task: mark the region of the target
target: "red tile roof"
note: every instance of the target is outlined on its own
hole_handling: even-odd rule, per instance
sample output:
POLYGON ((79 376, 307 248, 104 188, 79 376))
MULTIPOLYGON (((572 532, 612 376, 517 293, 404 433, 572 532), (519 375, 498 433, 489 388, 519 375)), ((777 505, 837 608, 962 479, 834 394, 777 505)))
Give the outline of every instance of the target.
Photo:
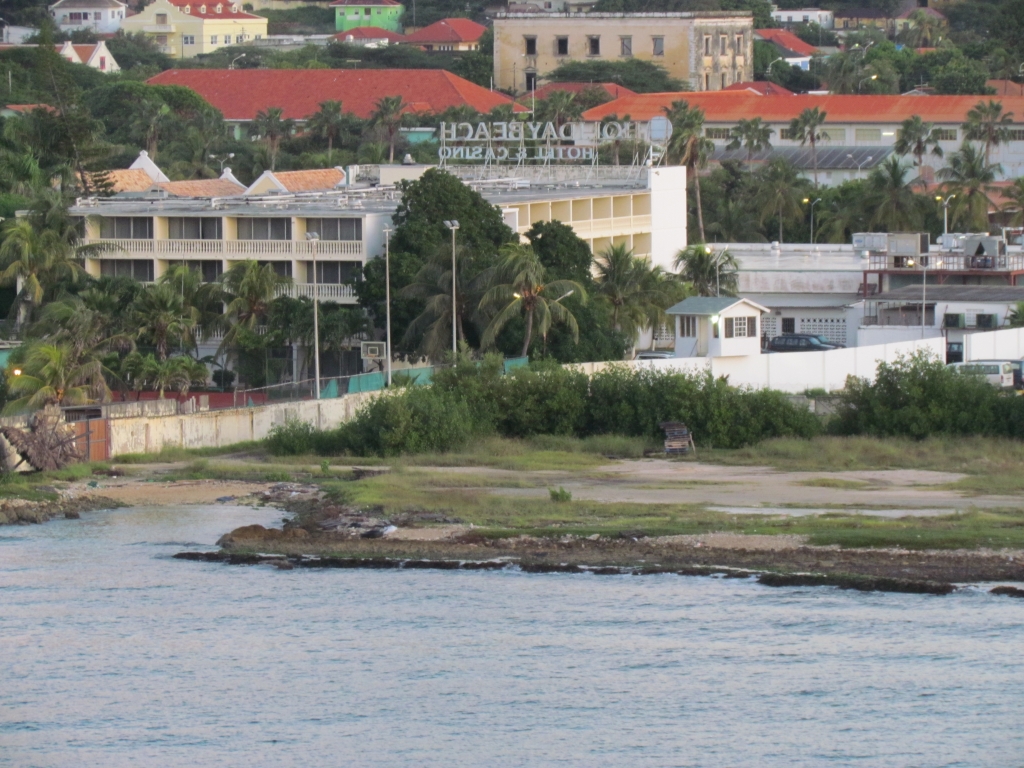
POLYGON ((763 96, 782 95, 795 95, 793 92, 777 84, 767 81, 749 81, 745 82, 738 82, 726 87, 723 91, 737 91, 755 93, 763 96))
POLYGON ((168 0, 171 4, 190 15, 202 18, 225 19, 260 19, 265 18, 243 11, 242 3, 235 0, 168 0))
POLYGON ((43 109, 50 112, 56 112, 57 110, 53 107, 46 104, 38 103, 36 104, 8 104, 0 109, 4 109, 19 113, 29 113, 36 109, 43 109))
POLYGON ((187 86, 223 113, 226 120, 251 121, 259 111, 274 107, 282 108, 285 118, 303 119, 317 111, 324 100, 342 101, 344 111, 365 119, 371 115, 377 102, 384 96, 400 96, 409 104, 412 111, 439 113, 450 107, 469 106, 484 114, 497 106, 513 103, 505 94, 490 91, 443 70, 277 70, 273 69, 209 70, 166 70, 147 81, 152 84, 187 86))
POLYGON ((395 43, 402 42, 406 39, 404 35, 377 27, 357 27, 344 32, 340 32, 334 35, 335 39, 343 43, 347 37, 355 40, 377 40, 384 39, 391 43, 395 43))
POLYGON ((159 182, 153 185, 176 197, 221 197, 241 194, 245 190, 245 186, 229 179, 223 178, 215 178, 213 179, 206 179, 159 182))
POLYGON ((334 189, 345 180, 345 173, 340 168, 330 168, 328 169, 316 169, 297 171, 273 172, 274 178, 289 192, 295 193, 300 192, 330 190, 334 189))
MULTIPOLYGON (((663 108, 680 99, 704 110, 707 122, 733 122, 759 116, 766 122, 787 122, 798 115, 803 109, 817 107, 826 112, 828 123, 897 123, 916 114, 928 122, 947 124, 963 123, 969 110, 988 97, 970 96, 826 95, 794 95, 783 97, 766 97, 738 91, 639 94, 615 100, 598 106, 584 113, 584 120, 595 121, 612 114, 630 114, 633 120, 648 120, 652 117, 665 114, 663 108)), ((1016 124, 1024 123, 1024 97, 1000 97, 1005 112, 1012 112, 1016 124)))
POLYGON ((818 49, 814 46, 807 43, 788 30, 782 29, 757 29, 754 34, 761 38, 776 45, 785 50, 804 56, 811 56, 817 53, 818 49))
MULTIPOLYGON (((618 84, 612 83, 568 82, 557 82, 546 84, 538 88, 531 95, 538 100, 547 98, 555 91, 566 91, 574 93, 579 93, 590 88, 596 88, 604 91, 613 98, 636 95, 634 91, 618 84)), ((520 98, 520 102, 528 99, 532 96, 528 94, 520 98)))
POLYGON ((405 42, 417 44, 472 43, 478 41, 487 28, 473 21, 463 18, 446 18, 434 23, 406 36, 405 42))
POLYGON ((1003 79, 990 79, 985 82, 987 86, 995 89, 997 97, 1006 95, 1015 96, 1024 96, 1024 83, 1017 83, 1011 80, 1003 79))

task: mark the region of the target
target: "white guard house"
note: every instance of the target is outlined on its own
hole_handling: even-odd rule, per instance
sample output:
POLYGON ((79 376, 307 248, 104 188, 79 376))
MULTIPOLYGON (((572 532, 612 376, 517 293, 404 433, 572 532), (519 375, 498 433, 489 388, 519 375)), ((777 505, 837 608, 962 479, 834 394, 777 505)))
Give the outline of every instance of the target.
POLYGON ((668 309, 667 314, 675 317, 675 357, 716 357, 757 355, 761 353, 760 320, 762 313, 769 313, 769 309, 747 299, 731 297, 690 297, 668 309))

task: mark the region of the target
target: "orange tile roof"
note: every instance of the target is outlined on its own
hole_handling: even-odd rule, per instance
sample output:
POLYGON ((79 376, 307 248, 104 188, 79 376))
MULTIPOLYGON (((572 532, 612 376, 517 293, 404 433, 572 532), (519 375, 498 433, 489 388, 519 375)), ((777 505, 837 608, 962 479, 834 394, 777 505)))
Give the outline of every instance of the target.
POLYGON ((110 184, 110 191, 114 193, 125 192, 142 192, 152 187, 154 181, 143 169, 116 169, 104 172, 88 173, 89 179, 94 186, 99 186, 100 182, 104 180, 110 184))
POLYGON ((344 178, 343 172, 335 168, 328 169, 318 169, 297 171, 273 172, 273 176, 284 186, 287 191, 295 193, 301 192, 330 190, 335 188, 344 178))
POLYGON ((985 82, 988 87, 995 89, 997 96, 1011 95, 1012 96, 1024 96, 1024 83, 1017 83, 1011 80, 1003 79, 990 79, 985 82))
POLYGON ((201 18, 222 19, 261 19, 265 18, 242 10, 242 3, 232 0, 169 0, 169 2, 190 15, 201 18))
POLYGON ((19 113, 28 113, 38 108, 46 110, 50 112, 56 112, 57 110, 50 105, 38 103, 40 104, 8 104, 1 108, 19 113))
POLYGON ((239 194, 245 190, 245 186, 228 179, 216 178, 214 179, 184 180, 179 181, 161 182, 155 185, 169 194, 178 197, 218 197, 235 195, 239 194))
POLYGON ((734 83, 721 90, 728 91, 738 91, 754 93, 765 96, 774 95, 795 95, 793 92, 775 83, 768 81, 748 81, 734 83))
POLYGON ((489 90, 443 70, 287 70, 265 69, 213 70, 167 70, 146 81, 151 84, 187 86, 223 113, 226 120, 251 121, 259 111, 274 107, 281 108, 285 118, 303 119, 317 111, 324 100, 341 100, 344 110, 364 119, 372 114, 379 99, 385 96, 400 96, 408 103, 416 105, 417 111, 439 113, 450 107, 469 106, 483 114, 498 106, 514 103, 508 96, 489 90))
POLYGON ((807 43, 788 30, 782 29, 756 29, 755 35, 784 49, 803 56, 811 56, 819 51, 816 47, 807 43))
MULTIPOLYGON (((675 101, 687 101, 690 105, 704 110, 707 122, 735 123, 740 119, 760 117, 766 122, 788 122, 807 108, 817 107, 826 112, 828 123, 898 123, 916 114, 926 121, 944 124, 959 124, 964 122, 968 111, 989 97, 975 96, 823 95, 762 96, 740 91, 717 91, 640 94, 619 99, 598 106, 584 113, 583 118, 588 121, 597 121, 611 114, 629 114, 633 120, 645 120, 665 114, 663 109, 675 101)), ((1012 112, 1016 124, 1024 123, 1024 97, 999 97, 1006 112, 1012 112)))
POLYGON ((435 44, 466 42, 475 42, 479 40, 487 28, 484 26, 465 18, 446 18, 434 23, 406 36, 405 42, 416 44, 435 44))
POLYGON ((405 41, 405 36, 401 34, 377 27, 357 27, 346 31, 335 34, 334 38, 344 43, 345 38, 350 37, 354 40, 374 40, 385 39, 390 43, 395 43, 405 41))

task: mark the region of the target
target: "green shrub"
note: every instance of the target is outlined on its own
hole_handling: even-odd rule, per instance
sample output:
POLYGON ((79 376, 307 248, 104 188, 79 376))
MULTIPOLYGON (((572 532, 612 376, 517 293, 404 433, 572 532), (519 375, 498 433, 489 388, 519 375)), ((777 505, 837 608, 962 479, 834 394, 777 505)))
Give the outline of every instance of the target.
POLYGON ((465 399, 438 387, 409 388, 398 393, 379 396, 358 412, 354 420, 335 432, 338 443, 346 450, 357 455, 395 456, 402 453, 445 452, 462 447, 473 434, 473 421, 471 411, 465 399))
POLYGON ((528 367, 519 368, 504 377, 498 389, 498 410, 496 427, 499 434, 508 437, 524 437, 540 434, 567 435, 577 434, 583 428, 586 411, 588 379, 583 373, 554 364, 536 363, 528 367))
POLYGON ((272 428, 266 441, 267 450, 273 455, 303 455, 316 453, 315 446, 320 434, 311 423, 290 419, 283 425, 277 425, 272 428))
POLYGON ((557 488, 559 489, 549 488, 550 497, 552 501, 560 503, 568 502, 572 500, 572 493, 561 487, 557 488))

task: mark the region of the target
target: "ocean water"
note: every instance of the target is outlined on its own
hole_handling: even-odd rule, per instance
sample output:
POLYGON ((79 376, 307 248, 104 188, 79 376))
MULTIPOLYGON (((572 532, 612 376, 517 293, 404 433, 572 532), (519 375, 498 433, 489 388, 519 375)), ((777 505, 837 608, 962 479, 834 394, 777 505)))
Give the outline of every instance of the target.
POLYGON ((0 766, 822 766, 1011 766, 1024 764, 1024 601, 993 597, 980 588, 945 597, 845 592, 831 588, 771 589, 746 580, 665 576, 530 575, 513 572, 280 570, 175 561, 173 552, 212 546, 220 534, 239 525, 278 519, 273 510, 218 506, 116 510, 38 526, 0 528, 0 766))

